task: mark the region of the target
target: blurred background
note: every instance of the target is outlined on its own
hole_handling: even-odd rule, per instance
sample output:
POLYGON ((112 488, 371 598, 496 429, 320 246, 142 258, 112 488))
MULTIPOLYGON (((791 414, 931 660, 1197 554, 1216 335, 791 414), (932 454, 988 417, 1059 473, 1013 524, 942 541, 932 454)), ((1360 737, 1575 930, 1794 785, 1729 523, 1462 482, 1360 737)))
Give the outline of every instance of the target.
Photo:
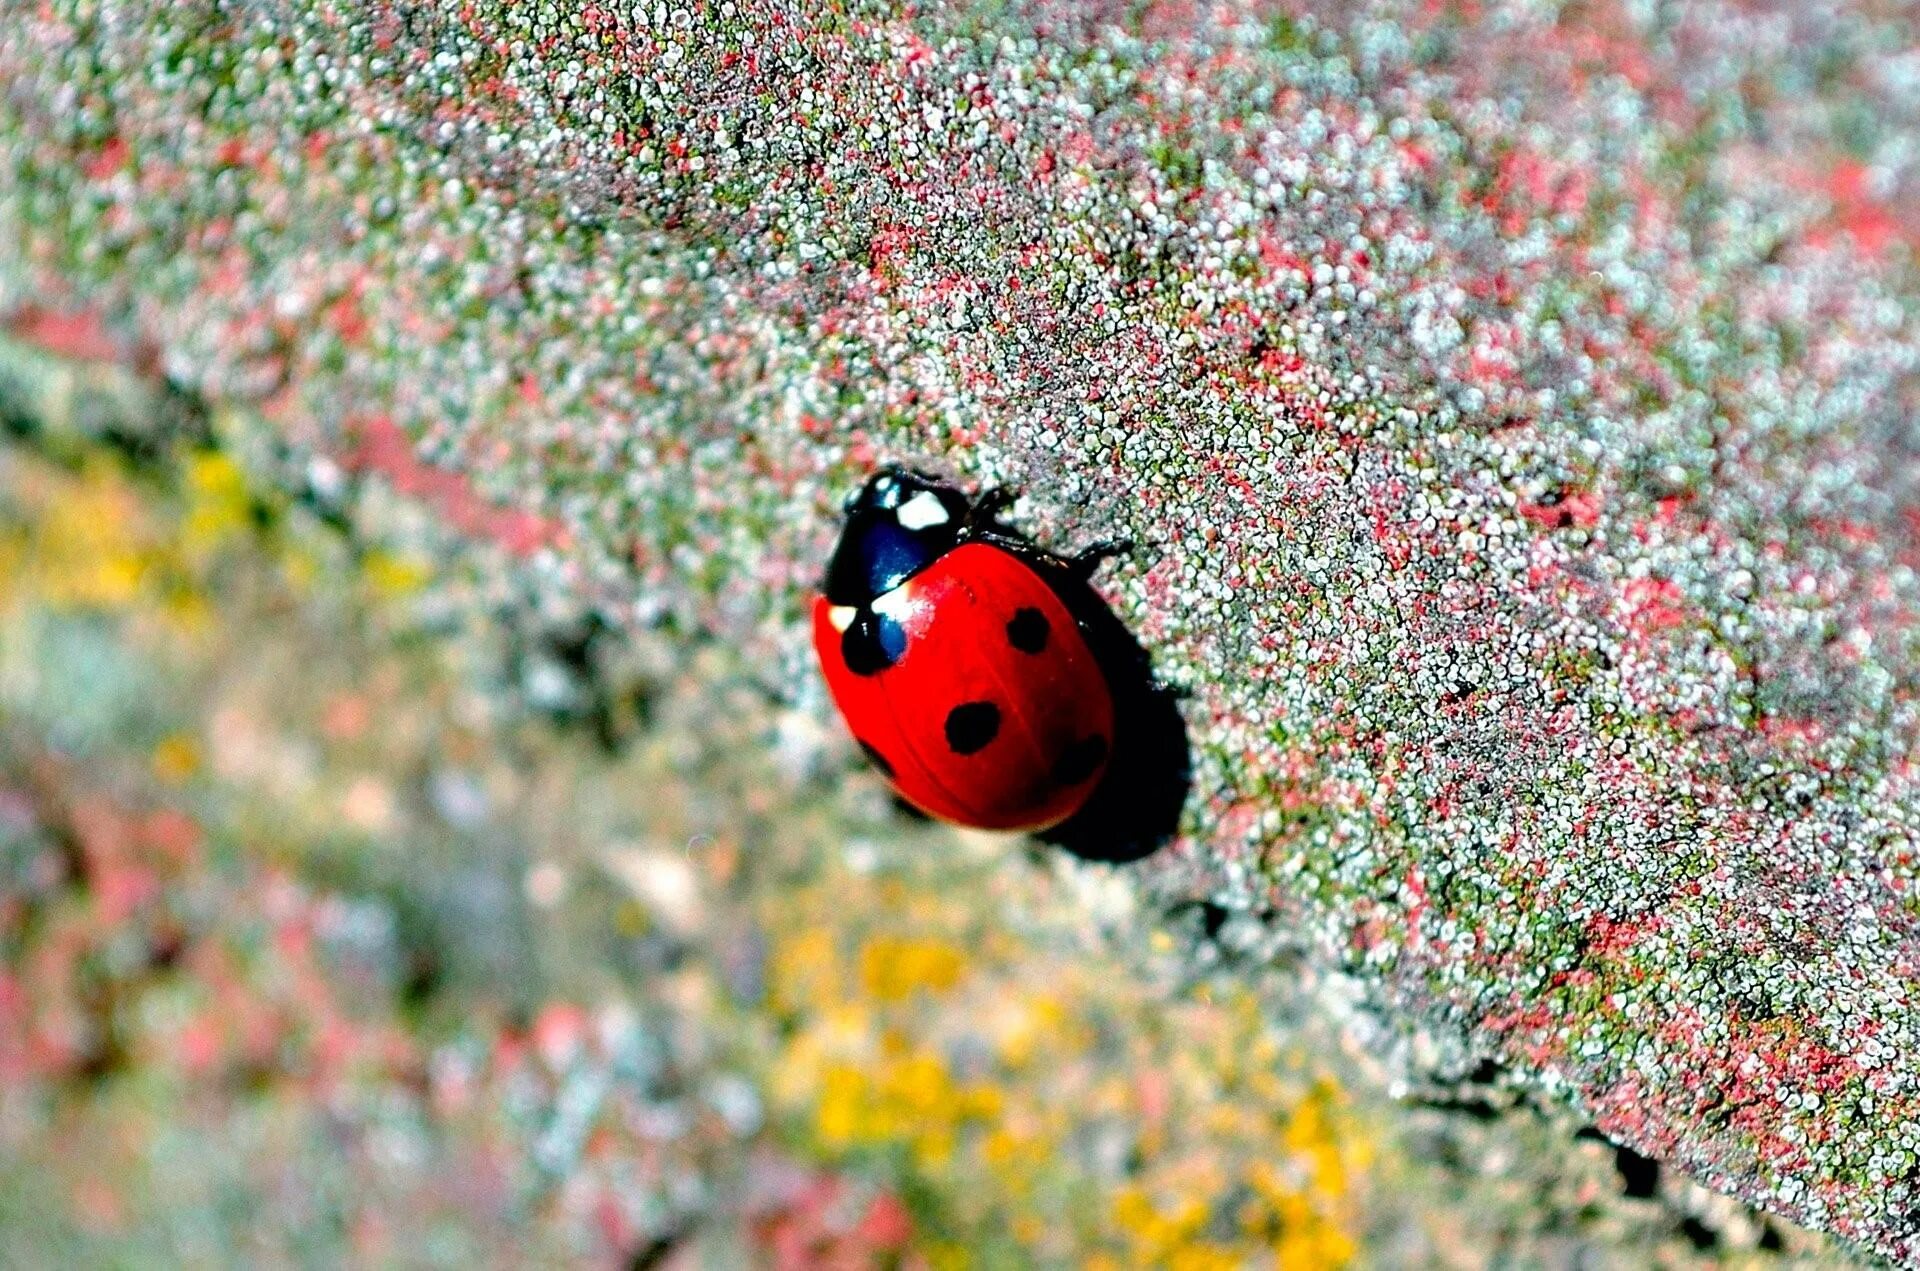
POLYGON ((1205 912, 1142 907, 1120 871, 1012 838, 954 830, 905 816, 874 774, 828 763, 821 712, 781 707, 727 649, 679 646, 509 604, 480 619, 446 603, 475 582, 439 572, 414 503, 377 483, 355 491, 351 535, 332 503, 263 484, 218 445, 194 407, 107 366, 53 357, 17 338, 0 347, 0 370, 33 429, 0 455, 0 1265, 928 1266, 1779 1265, 1821 1262, 1819 1239, 1662 1172, 1660 1165, 1492 1085, 1413 1091, 1341 1025, 1365 1027, 1304 964, 1274 980, 1207 936, 1205 912))

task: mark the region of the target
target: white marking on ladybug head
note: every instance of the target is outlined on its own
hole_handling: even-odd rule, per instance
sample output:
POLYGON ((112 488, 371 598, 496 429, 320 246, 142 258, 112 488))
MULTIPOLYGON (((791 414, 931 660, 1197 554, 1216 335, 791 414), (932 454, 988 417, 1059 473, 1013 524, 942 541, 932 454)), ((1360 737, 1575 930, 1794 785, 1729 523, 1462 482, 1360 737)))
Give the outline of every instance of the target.
POLYGON ((950 519, 946 506, 934 491, 924 490, 914 495, 899 507, 895 514, 897 522, 905 529, 916 531, 944 524, 950 519))
POLYGON ((871 608, 878 614, 904 624, 913 609, 913 597, 909 594, 911 583, 904 583, 876 597, 870 602, 871 608))
POLYGON ((841 605, 829 607, 828 614, 830 623, 836 632, 844 633, 851 624, 857 612, 856 607, 852 606, 841 605))

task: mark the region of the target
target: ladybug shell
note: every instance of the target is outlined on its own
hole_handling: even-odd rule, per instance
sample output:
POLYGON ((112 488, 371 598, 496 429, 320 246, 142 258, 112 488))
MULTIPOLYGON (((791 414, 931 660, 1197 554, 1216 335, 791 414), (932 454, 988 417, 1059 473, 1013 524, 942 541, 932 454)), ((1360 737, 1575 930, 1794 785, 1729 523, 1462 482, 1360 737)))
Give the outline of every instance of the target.
POLYGON ((1012 552, 988 543, 969 541, 942 555, 871 604, 905 630, 904 650, 890 666, 863 676, 849 667, 827 598, 816 600, 813 638, 831 693, 859 744, 907 801, 936 818, 988 830, 1042 830, 1060 823, 1083 805, 1106 769, 1113 739, 1113 701, 1104 674, 1067 607, 1032 566, 1012 552))

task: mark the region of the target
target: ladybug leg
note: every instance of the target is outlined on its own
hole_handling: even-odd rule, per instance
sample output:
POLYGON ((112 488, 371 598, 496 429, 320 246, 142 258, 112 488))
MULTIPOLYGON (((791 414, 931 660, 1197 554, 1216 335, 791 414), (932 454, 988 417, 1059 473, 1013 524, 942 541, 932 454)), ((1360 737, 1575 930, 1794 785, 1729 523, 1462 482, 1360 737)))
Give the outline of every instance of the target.
POLYGON ((1133 540, 1101 540, 1062 561, 1069 572, 1082 581, 1089 580, 1105 560, 1129 555, 1135 547, 1133 540))
POLYGON ((970 537, 971 541, 987 543, 1005 550, 1038 568, 1057 567, 1065 564, 1064 559, 1039 547, 1010 527, 993 524, 976 528, 970 537))
POLYGON ((984 490, 973 502, 969 511, 969 523, 987 530, 997 528, 1000 515, 1017 500, 1017 493, 1006 488, 996 486, 984 490))
POLYGON ((1016 532, 1004 526, 993 525, 976 530, 972 536, 972 541, 985 542, 1008 551, 1042 570, 1052 569, 1061 570, 1077 582, 1085 583, 1105 560, 1130 554, 1137 545, 1131 540, 1102 540, 1070 556, 1056 554, 1038 546, 1016 532))

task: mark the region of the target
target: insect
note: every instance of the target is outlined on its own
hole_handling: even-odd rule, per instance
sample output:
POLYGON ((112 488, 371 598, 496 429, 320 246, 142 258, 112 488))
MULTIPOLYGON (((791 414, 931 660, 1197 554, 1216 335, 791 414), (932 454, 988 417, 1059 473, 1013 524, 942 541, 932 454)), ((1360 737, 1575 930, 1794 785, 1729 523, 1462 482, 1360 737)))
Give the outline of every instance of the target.
POLYGON ((845 505, 846 520, 812 616, 815 647, 831 693, 861 749, 907 802, 936 818, 981 829, 1043 831, 1066 822, 1086 805, 1113 763, 1119 719, 1111 658, 1103 658, 1088 606, 1106 612, 1086 582, 1101 561, 1128 548, 1105 542, 1069 558, 1044 551, 997 519, 1013 497, 997 489, 972 500, 957 486, 916 471, 894 467, 877 472, 845 505))

